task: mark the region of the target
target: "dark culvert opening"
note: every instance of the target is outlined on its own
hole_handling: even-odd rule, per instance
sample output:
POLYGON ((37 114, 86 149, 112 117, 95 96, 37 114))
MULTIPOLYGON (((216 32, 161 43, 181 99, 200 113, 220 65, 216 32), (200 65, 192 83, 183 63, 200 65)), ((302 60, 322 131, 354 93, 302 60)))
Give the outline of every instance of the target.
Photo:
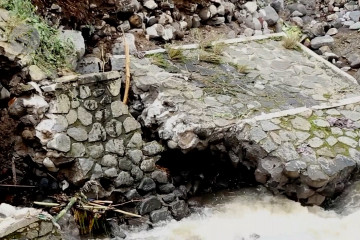
POLYGON ((206 149, 207 150, 200 151, 196 150, 185 154, 178 150, 169 150, 162 154, 162 158, 157 163, 158 167, 165 168, 168 173, 175 187, 186 186, 187 195, 188 199, 194 196, 198 196, 202 194, 213 193, 223 190, 236 190, 242 188, 253 187, 259 184, 255 181, 254 171, 255 169, 250 168, 250 169, 240 163, 234 166, 227 154, 220 152, 216 152, 206 149))

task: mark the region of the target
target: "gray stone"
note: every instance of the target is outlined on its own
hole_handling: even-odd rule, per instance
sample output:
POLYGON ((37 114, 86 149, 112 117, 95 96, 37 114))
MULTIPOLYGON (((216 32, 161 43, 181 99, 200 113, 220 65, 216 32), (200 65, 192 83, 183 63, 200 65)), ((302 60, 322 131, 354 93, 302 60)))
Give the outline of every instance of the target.
POLYGON ((107 167, 117 167, 118 165, 118 161, 116 156, 114 155, 109 155, 111 154, 107 155, 103 156, 103 157, 101 161, 101 165, 107 167))
POLYGON ((97 144, 93 145, 89 145, 87 148, 88 153, 90 157, 95 159, 100 158, 104 155, 104 148, 102 144, 97 144))
POLYGON ((79 88, 79 91, 80 95, 79 95, 81 99, 85 99, 90 97, 91 95, 91 91, 90 87, 85 85, 81 85, 79 88))
POLYGON ((50 113, 67 114, 69 112, 70 108, 70 101, 68 96, 64 94, 60 94, 62 95, 57 96, 55 100, 50 103, 50 107, 49 112, 50 113))
POLYGON ((309 186, 302 184, 299 186, 297 186, 296 191, 297 197, 300 199, 306 199, 311 196, 314 195, 315 191, 309 188, 309 186))
POLYGON ((131 150, 127 152, 128 156, 134 164, 138 165, 141 161, 143 156, 143 154, 141 150, 135 149, 137 150, 131 150))
POLYGON ((360 22, 357 22, 349 26, 349 29, 352 30, 359 30, 360 28, 360 22))
POLYGON ((139 129, 141 127, 139 122, 138 122, 132 117, 128 117, 128 119, 127 117, 123 123, 124 128, 126 133, 128 133, 135 130, 139 129))
POLYGON ((321 167, 317 165, 309 165, 306 170, 301 177, 306 184, 312 187, 317 188, 324 186, 329 181, 329 177, 323 172, 321 167))
POLYGON ((85 100, 84 103, 84 107, 88 110, 92 111, 97 109, 98 107, 97 101, 93 100, 85 100))
POLYGON ((81 143, 73 143, 71 146, 71 151, 69 152, 69 156, 74 157, 84 157, 86 152, 85 146, 81 143))
POLYGON ((316 126, 321 127, 330 127, 330 125, 328 121, 321 119, 316 119, 314 120, 313 121, 313 122, 316 126))
POLYGON ((117 137, 121 135, 122 131, 122 124, 121 122, 114 119, 113 119, 106 123, 106 124, 105 128, 107 133, 112 137, 117 137))
POLYGON ((98 73, 102 70, 100 68, 101 64, 101 60, 99 58, 95 57, 83 57, 79 62, 77 68, 77 72, 81 74, 98 73))
POLYGON ((336 127, 332 127, 331 129, 331 133, 334 135, 343 135, 343 132, 340 128, 336 127))
POLYGON ((309 131, 311 127, 311 125, 308 121, 308 120, 305 119, 300 117, 296 117, 296 118, 291 120, 292 126, 296 129, 307 131, 309 131))
POLYGON ((154 223, 156 223, 164 221, 168 221, 172 219, 170 211, 169 211, 165 208, 162 209, 153 211, 150 214, 150 220, 154 223))
POLYGON ((39 232, 38 236, 40 237, 45 235, 49 233, 53 230, 53 224, 54 223, 50 222, 41 221, 40 223, 39 232))
POLYGON ((80 127, 72 127, 74 128, 70 128, 67 130, 67 134, 72 138, 77 141, 81 141, 79 142, 86 141, 88 139, 88 135, 87 132, 84 128, 80 127))
POLYGON ((277 22, 279 20, 279 16, 275 10, 271 6, 267 6, 263 9, 265 13, 264 15, 264 19, 269 25, 270 26, 274 26, 277 22))
POLYGON ((69 136, 65 135, 67 134, 60 133, 56 133, 58 134, 55 134, 54 138, 47 143, 47 148, 54 149, 63 152, 69 152, 71 148, 71 142, 69 136))
POLYGON ((162 152, 164 149, 157 141, 154 141, 144 144, 143 149, 143 154, 146 156, 153 156, 158 154, 162 152))
POLYGON ((114 168, 110 168, 104 171, 104 173, 105 177, 112 178, 116 177, 118 176, 117 171, 117 169, 113 167, 114 168))
POLYGON ((138 189, 139 192, 149 192, 153 190, 155 190, 156 186, 155 182, 150 178, 146 177, 144 177, 140 183, 137 189, 138 189))
POLYGON ((74 48, 77 55, 78 59, 80 59, 84 56, 85 52, 85 41, 80 31, 72 30, 64 30, 60 32, 59 38, 64 41, 69 41, 69 40, 74 44, 74 48))
POLYGON ((81 123, 85 126, 87 126, 91 125, 93 121, 92 118, 93 118, 91 113, 90 113, 85 109, 83 107, 79 107, 77 110, 78 118, 81 123))
POLYGON ((140 199, 141 197, 139 193, 138 193, 136 189, 132 189, 128 191, 125 195, 126 199, 131 200, 136 199, 140 199))
POLYGON ((6 99, 10 98, 10 93, 5 87, 4 88, 0 82, 0 84, 0 100, 6 99))
POLYGON ((143 173, 141 169, 137 166, 132 166, 131 172, 131 176, 137 181, 141 180, 142 179, 144 174, 143 173))
POLYGON ((317 49, 323 46, 333 45, 332 44, 334 43, 334 39, 330 36, 328 35, 324 35, 326 36, 316 37, 315 38, 311 40, 311 46, 313 49, 317 49))
POLYGON ((119 161, 118 165, 120 169, 126 171, 130 171, 132 168, 132 162, 129 160, 125 158, 121 158, 119 161))
POLYGON ((72 108, 66 116, 66 120, 67 119, 69 125, 74 124, 77 120, 77 112, 74 110, 72 108))
POLYGON ((154 159, 145 159, 147 160, 143 160, 140 166, 140 169, 144 171, 145 172, 151 172, 155 170, 155 168, 156 168, 154 159))
POLYGON ((310 147, 314 148, 318 148, 323 145, 324 141, 317 137, 316 137, 309 139, 308 144, 309 142, 310 147))
POLYGON ((99 123, 94 123, 91 130, 88 135, 88 140, 89 142, 104 141, 106 140, 106 134, 105 130, 101 124, 99 123))
MULTIPOLYGON (((114 43, 112 47, 112 54, 115 55, 125 55, 123 37, 116 39, 117 42, 114 43)), ((129 48, 129 52, 132 56, 133 55, 137 53, 137 50, 135 42, 135 36, 131 33, 125 33, 126 42, 129 48)))
POLYGON ((273 142, 270 138, 268 138, 263 142, 261 144, 262 148, 268 153, 269 153, 277 149, 278 145, 273 142))
POLYGON ((143 5, 144 5, 145 8, 152 10, 156 9, 158 7, 157 3, 153 0, 146 0, 143 5))
POLYGON ((296 160, 300 158, 299 154, 296 151, 293 144, 289 142, 286 142, 282 144, 276 150, 271 153, 272 156, 275 156, 285 160, 286 161, 296 160))
POLYGON ((118 80, 111 81, 107 86, 107 88, 111 95, 115 97, 119 95, 120 94, 121 84, 121 79, 116 79, 118 80))
POLYGON ((151 175, 151 177, 158 183, 162 183, 164 184, 168 182, 168 177, 166 172, 158 170, 154 171, 151 175))
POLYGON ((175 194, 173 193, 172 193, 162 196, 162 200, 166 203, 170 203, 174 201, 176 198, 175 194))
POLYGON ((248 1, 250 2, 246 2, 244 5, 244 6, 248 12, 252 13, 256 12, 257 8, 257 4, 256 1, 248 1))
POLYGON ((160 201, 157 197, 153 196, 152 196, 148 198, 143 200, 139 206, 139 213, 140 215, 144 215, 153 211, 161 208, 162 206, 161 202, 160 201))
POLYGON ((166 183, 168 184, 161 184, 158 188, 160 193, 168 194, 169 193, 173 192, 175 190, 175 186, 171 183, 166 183))
POLYGON ((179 200, 170 204, 170 210, 173 216, 176 220, 180 220, 185 217, 189 215, 190 213, 190 211, 185 201, 181 200, 179 200))
POLYGON ((355 22, 359 22, 360 21, 359 17, 360 19, 360 11, 351 11, 349 14, 350 19, 355 22))
POLYGON ((29 74, 31 78, 31 80, 36 82, 39 81, 43 80, 47 78, 46 74, 37 66, 35 65, 31 65, 29 68, 29 74))
POLYGON ((342 136, 338 138, 338 141, 354 148, 356 148, 358 146, 358 142, 351 138, 344 136, 342 136))
POLYGON ((102 96, 105 92, 105 89, 101 88, 96 88, 98 89, 94 89, 92 94, 94 97, 98 97, 102 96))
POLYGON ((128 172, 122 171, 118 176, 115 181, 115 186, 118 187, 122 187, 131 186, 133 184, 134 180, 128 172))
POLYGON ((256 142, 257 143, 261 141, 263 139, 267 137, 266 133, 259 127, 255 127, 250 130, 250 139, 256 142))
POLYGON ((129 142, 127 146, 129 148, 141 148, 143 146, 143 142, 141 134, 139 132, 135 132, 129 142))
POLYGON ((285 166, 284 170, 286 175, 291 178, 298 178, 300 176, 300 172, 306 169, 306 163, 303 162, 298 160, 294 160, 286 163, 285 166))
POLYGON ((326 139, 327 143, 331 146, 334 146, 338 141, 335 137, 331 136, 330 136, 326 139))
POLYGON ((318 156, 331 157, 331 158, 335 157, 335 153, 329 148, 328 147, 324 147, 319 149, 316 151, 316 153, 318 156))
POLYGON ((358 112, 346 110, 341 110, 343 111, 340 111, 342 115, 343 115, 347 118, 355 122, 359 120, 360 120, 360 113, 358 112))
POLYGON ((125 152, 123 140, 117 139, 111 139, 106 143, 105 148, 106 152, 113 153, 115 153, 119 155, 120 156, 124 156, 124 152, 125 152))
MULTIPOLYGON (((349 62, 351 68, 360 68, 360 55, 356 54, 351 54, 347 59, 349 62)), ((359 23, 359 30, 360 28, 360 21, 359 23)))
POLYGON ((121 116, 129 113, 128 108, 125 104, 120 101, 115 101, 111 103, 111 109, 113 117, 119 117, 121 116))
POLYGON ((140 4, 137 0, 116 0, 115 3, 116 7, 116 11, 118 12, 125 13, 134 13, 140 10, 141 5, 140 4))
POLYGON ((270 121, 261 121, 260 123, 263 130, 264 131, 272 131, 280 129, 281 128, 270 121))

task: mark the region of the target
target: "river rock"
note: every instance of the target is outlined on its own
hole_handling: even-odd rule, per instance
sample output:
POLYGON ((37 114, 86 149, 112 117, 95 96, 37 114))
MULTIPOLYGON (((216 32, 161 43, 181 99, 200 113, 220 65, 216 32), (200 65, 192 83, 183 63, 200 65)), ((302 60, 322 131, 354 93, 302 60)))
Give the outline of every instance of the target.
POLYGON ((332 45, 334 43, 334 39, 330 36, 326 35, 327 36, 317 37, 311 40, 311 46, 313 49, 317 49, 323 46, 332 45))
POLYGON ((123 123, 124 128, 126 133, 128 133, 135 130, 139 129, 141 127, 139 122, 137 122, 133 117, 129 117, 125 119, 123 123))
POLYGON ((352 54, 346 59, 349 61, 350 65, 350 67, 355 68, 360 68, 360 55, 356 54, 352 54))
POLYGON ((179 200, 170 204, 170 210, 173 216, 176 220, 180 220, 185 217, 189 215, 190 213, 190 211, 185 201, 183 200, 179 200))
POLYGON ((31 65, 29 68, 29 74, 31 78, 32 81, 36 81, 34 82, 40 81, 47 78, 46 74, 37 66, 35 65, 31 65))
POLYGON ((117 139, 112 139, 108 141, 105 146, 105 150, 110 153, 114 153, 119 155, 120 156, 124 156, 124 152, 125 152, 123 140, 117 139))
POLYGON ((277 22, 279 20, 279 16, 275 10, 270 6, 266 6, 265 8, 261 10, 261 12, 264 16, 264 20, 270 25, 268 26, 274 26, 277 22))
POLYGON ((156 210, 151 212, 150 215, 150 219, 153 223, 157 223, 163 221, 168 221, 172 219, 171 213, 165 208, 161 208, 163 209, 156 210))
POLYGON ((140 183, 140 184, 137 189, 138 189, 139 192, 149 192, 155 189, 156 188, 156 184, 155 183, 151 178, 145 177, 144 177, 140 183))
POLYGON ((360 22, 357 22, 349 26, 349 29, 352 30, 359 30, 360 28, 360 22))
POLYGON ((257 5, 256 1, 249 1, 248 3, 247 1, 244 5, 245 9, 249 12, 252 13, 256 12, 258 6, 257 5))
POLYGON ((122 124, 121 122, 114 119, 113 119, 106 123, 106 124, 105 128, 107 133, 112 137, 117 137, 121 135, 122 131, 122 124))
POLYGON ((134 13, 138 11, 139 11, 140 7, 140 3, 136 0, 115 0, 115 3, 117 12, 128 13, 134 13))
POLYGON ((139 214, 142 215, 149 213, 155 210, 160 209, 162 205, 160 201, 157 197, 153 196, 148 198, 144 200, 143 200, 139 206, 139 214))
POLYGON ((93 120, 91 119, 93 118, 91 113, 88 112, 85 108, 81 107, 80 106, 77 110, 77 115, 79 120, 84 126, 88 126, 92 124, 93 120))
POLYGON ((157 3, 153 0, 146 0, 143 5, 145 8, 152 10, 156 9, 158 7, 157 3))
POLYGON ((64 30, 60 32, 59 38, 64 41, 69 41, 69 40, 73 43, 74 49, 76 53, 78 59, 80 59, 84 56, 85 52, 85 41, 80 31, 72 30, 64 30))

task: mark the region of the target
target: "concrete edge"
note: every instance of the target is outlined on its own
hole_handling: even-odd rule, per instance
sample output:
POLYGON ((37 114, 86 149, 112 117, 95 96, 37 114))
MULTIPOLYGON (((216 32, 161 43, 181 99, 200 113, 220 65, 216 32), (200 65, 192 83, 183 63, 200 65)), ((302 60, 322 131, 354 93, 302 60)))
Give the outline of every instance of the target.
POLYGON ((346 78, 352 82, 357 85, 359 85, 359 84, 355 78, 349 74, 343 71, 336 66, 320 56, 313 51, 302 44, 301 43, 297 43, 297 44, 304 52, 312 57, 313 57, 318 61, 323 63, 332 70, 336 73, 346 78))
POLYGON ((355 96, 357 97, 348 98, 339 100, 336 102, 329 104, 325 104, 317 105, 310 107, 302 107, 271 113, 259 115, 252 118, 244 119, 239 120, 235 125, 240 125, 244 123, 253 123, 258 121, 269 120, 276 118, 289 116, 299 114, 307 111, 320 110, 334 108, 351 104, 358 103, 360 102, 360 96, 355 96))

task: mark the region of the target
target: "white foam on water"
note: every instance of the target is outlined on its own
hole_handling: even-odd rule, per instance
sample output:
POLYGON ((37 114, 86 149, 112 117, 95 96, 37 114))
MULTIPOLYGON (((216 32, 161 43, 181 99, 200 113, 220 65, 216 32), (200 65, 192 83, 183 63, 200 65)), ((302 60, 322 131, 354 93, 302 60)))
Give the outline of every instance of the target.
POLYGON ((346 216, 342 216, 332 211, 326 211, 318 207, 305 207, 297 203, 282 197, 275 197, 268 194, 250 194, 247 192, 229 200, 229 202, 214 205, 203 209, 200 214, 194 214, 178 222, 172 221, 164 225, 147 231, 133 232, 127 232, 127 239, 138 240, 253 240, 257 239, 262 240, 360 240, 360 210, 346 216))

